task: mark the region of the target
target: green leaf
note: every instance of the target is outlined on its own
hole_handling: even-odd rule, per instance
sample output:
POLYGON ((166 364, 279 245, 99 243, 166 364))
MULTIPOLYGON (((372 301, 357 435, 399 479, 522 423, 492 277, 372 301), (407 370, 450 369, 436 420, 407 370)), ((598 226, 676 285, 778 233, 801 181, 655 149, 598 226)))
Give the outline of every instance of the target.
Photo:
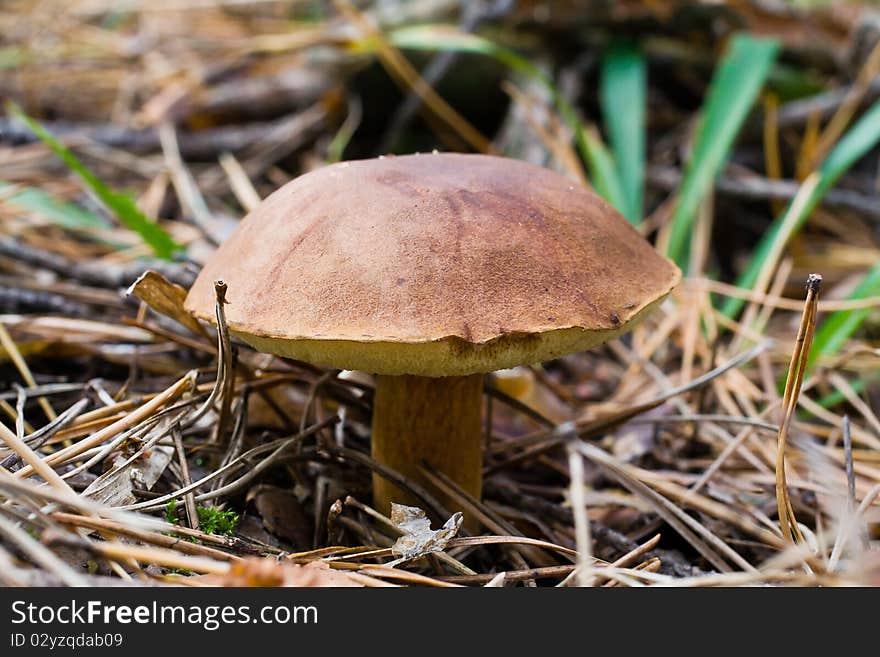
POLYGON ((634 224, 640 223, 643 213, 643 200, 645 157, 646 66, 644 57, 638 47, 618 41, 610 46, 603 56, 600 79, 600 98, 604 121, 622 189, 624 207, 621 212, 634 224))
POLYGON ((68 149, 38 122, 29 117, 15 104, 11 103, 7 105, 8 113, 25 123, 32 132, 39 138, 72 170, 77 173, 95 195, 117 218, 121 223, 138 234, 153 250, 157 257, 168 259, 182 247, 175 242, 168 233, 149 219, 139 210, 131 197, 111 189, 96 176, 68 149))
MULTIPOLYGON (((537 81, 549 90, 555 108, 574 136, 576 147, 581 157, 590 169, 591 179, 597 191, 619 211, 624 212, 626 208, 623 190, 613 159, 598 137, 588 135, 574 108, 559 91, 551 78, 528 59, 511 50, 482 37, 436 26, 423 25, 394 30, 388 37, 390 42, 399 48, 417 50, 463 52, 491 57, 513 70, 537 81)), ((359 52, 370 52, 374 47, 370 40, 352 42, 352 50, 359 52)))
POLYGON ((692 153, 686 169, 671 222, 667 254, 681 266, 685 264, 688 245, 697 207, 727 162, 730 150, 769 73, 779 48, 778 41, 737 34, 733 38, 713 77, 698 128, 692 153))
MULTIPOLYGON (((775 260, 770 254, 781 250, 790 237, 800 230, 813 210, 839 178, 856 162, 880 142, 880 102, 876 102, 837 143, 816 172, 806 179, 795 197, 783 214, 772 223, 755 249, 747 267, 737 280, 737 286, 752 289, 761 275, 766 262, 772 267, 775 260), (782 230, 786 226, 791 226, 791 230, 782 230)), ((744 300, 731 298, 722 307, 723 314, 731 318, 736 316, 744 304, 744 300)), ((823 345, 816 337, 813 347, 814 351, 823 345)), ((864 311, 840 311, 859 313, 864 311)), ((837 318, 835 322, 843 321, 837 318)))

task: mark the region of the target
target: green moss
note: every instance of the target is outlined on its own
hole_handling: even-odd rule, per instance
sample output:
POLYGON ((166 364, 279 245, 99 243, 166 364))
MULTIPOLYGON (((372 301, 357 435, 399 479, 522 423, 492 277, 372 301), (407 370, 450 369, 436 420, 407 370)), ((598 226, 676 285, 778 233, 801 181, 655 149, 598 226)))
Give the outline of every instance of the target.
POLYGON ((179 524, 176 511, 177 505, 177 501, 173 499, 166 504, 164 512, 164 517, 165 521, 171 524, 179 524))
POLYGON ((197 508, 200 526, 203 532, 219 535, 232 535, 239 522, 240 518, 239 514, 231 510, 222 510, 215 507, 205 507, 201 506, 197 508))

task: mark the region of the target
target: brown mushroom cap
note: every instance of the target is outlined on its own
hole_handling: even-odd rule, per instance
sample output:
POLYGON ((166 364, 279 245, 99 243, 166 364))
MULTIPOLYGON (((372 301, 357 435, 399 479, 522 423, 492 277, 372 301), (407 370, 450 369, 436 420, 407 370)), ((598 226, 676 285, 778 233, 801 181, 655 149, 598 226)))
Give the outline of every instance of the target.
POLYGON ((199 318, 214 319, 213 280, 222 279, 228 284, 226 315, 230 330, 254 348, 324 366, 385 374, 462 375, 537 362, 592 347, 623 332, 668 294, 681 277, 677 266, 658 254, 609 203, 557 173, 520 161, 490 156, 435 153, 343 162, 303 175, 276 191, 246 217, 205 266, 186 299, 186 307, 199 318))

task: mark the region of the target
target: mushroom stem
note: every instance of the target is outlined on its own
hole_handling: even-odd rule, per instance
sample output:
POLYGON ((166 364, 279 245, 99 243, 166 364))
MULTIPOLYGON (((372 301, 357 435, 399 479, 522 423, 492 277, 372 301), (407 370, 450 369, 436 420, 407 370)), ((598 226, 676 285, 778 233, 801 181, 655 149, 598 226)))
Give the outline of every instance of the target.
MULTIPOLYGON (((483 374, 434 378, 409 375, 394 376, 378 375, 376 381, 372 426, 372 454, 374 459, 427 488, 452 512, 460 510, 460 505, 432 486, 419 471, 419 463, 424 460, 449 477, 468 493, 480 499, 482 478, 482 446, 481 415, 483 374)), ((387 515, 392 502, 418 506, 423 504, 378 474, 373 474, 374 501, 377 508, 387 515)))

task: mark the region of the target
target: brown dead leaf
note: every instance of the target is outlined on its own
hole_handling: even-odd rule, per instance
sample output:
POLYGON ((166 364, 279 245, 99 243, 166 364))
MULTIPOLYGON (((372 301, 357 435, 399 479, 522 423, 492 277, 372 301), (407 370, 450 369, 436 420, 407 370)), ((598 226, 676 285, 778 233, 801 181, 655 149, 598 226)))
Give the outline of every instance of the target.
POLYGON ((311 516, 305 511, 297 498, 292 491, 269 485, 261 485, 248 492, 247 502, 252 503, 262 519, 264 528, 272 534, 288 542, 297 549, 306 549, 311 545, 313 530, 311 516))
POLYGON ((184 309, 184 302, 188 292, 181 286, 171 282, 155 271, 147 270, 126 291, 127 295, 134 295, 146 303, 151 309, 176 321, 193 332, 203 337, 207 337, 207 333, 195 318, 184 309))

